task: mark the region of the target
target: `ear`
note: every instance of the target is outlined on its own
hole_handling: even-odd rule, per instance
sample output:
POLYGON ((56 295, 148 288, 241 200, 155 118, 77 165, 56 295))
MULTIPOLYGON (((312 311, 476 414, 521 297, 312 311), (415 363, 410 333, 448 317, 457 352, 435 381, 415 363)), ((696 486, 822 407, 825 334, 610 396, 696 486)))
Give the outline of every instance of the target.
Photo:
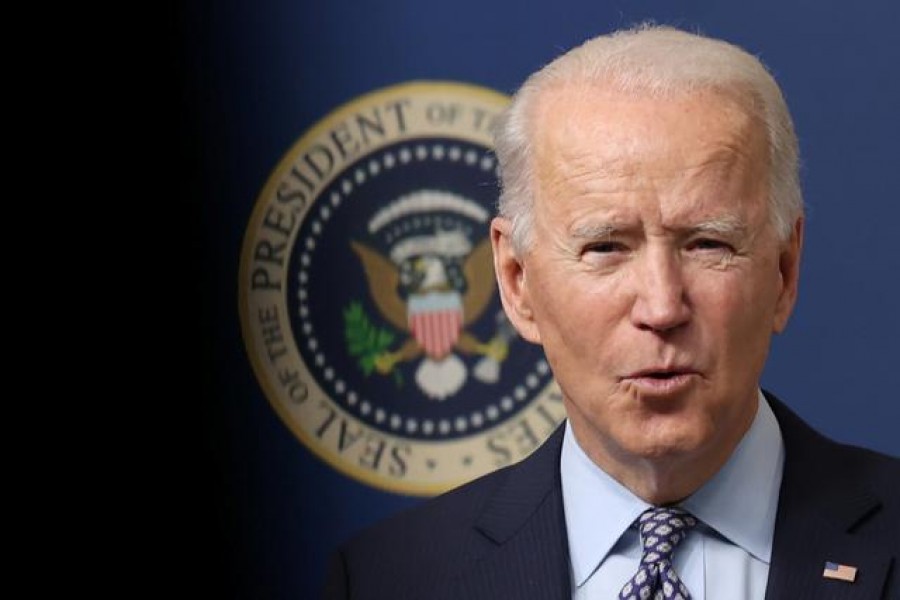
POLYGON ((774 333, 781 333, 786 327, 797 298, 799 281, 800 260, 803 240, 804 220, 801 215, 795 223, 790 238, 783 244, 779 258, 779 269, 781 281, 781 290, 776 305, 773 326, 774 333))
POLYGON ((535 322, 527 283, 527 273, 523 258, 518 255, 513 247, 511 235, 513 225, 507 218, 497 217, 492 220, 490 231, 495 271, 502 304, 508 318, 522 337, 533 343, 540 344, 540 335, 535 322))

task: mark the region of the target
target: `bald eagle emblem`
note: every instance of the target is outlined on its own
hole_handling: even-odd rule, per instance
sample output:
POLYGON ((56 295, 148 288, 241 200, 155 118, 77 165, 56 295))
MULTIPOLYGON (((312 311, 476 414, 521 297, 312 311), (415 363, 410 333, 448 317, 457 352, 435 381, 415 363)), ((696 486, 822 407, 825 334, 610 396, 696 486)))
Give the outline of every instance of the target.
POLYGON ((487 213, 479 205, 458 195, 439 190, 420 190, 399 199, 374 216, 368 226, 373 235, 393 227, 396 234, 386 234, 391 243, 387 255, 360 241, 350 241, 351 248, 360 261, 371 297, 381 317, 393 330, 378 329, 367 322, 360 328, 359 323, 368 320, 357 303, 345 310, 345 328, 350 354, 355 355, 364 371, 388 375, 401 363, 416 361, 415 382, 429 399, 443 401, 454 395, 464 384, 468 376, 467 365, 458 355, 481 356, 472 373, 481 382, 492 383, 498 381, 500 366, 507 356, 509 340, 515 335, 501 311, 496 317, 496 334, 487 341, 479 340, 465 329, 484 314, 496 290, 489 239, 485 237, 475 245, 470 241, 470 231, 464 230, 459 220, 435 218, 428 220, 430 229, 421 226, 423 213, 487 218, 487 213), (412 219, 419 227, 401 227, 396 224, 412 219))

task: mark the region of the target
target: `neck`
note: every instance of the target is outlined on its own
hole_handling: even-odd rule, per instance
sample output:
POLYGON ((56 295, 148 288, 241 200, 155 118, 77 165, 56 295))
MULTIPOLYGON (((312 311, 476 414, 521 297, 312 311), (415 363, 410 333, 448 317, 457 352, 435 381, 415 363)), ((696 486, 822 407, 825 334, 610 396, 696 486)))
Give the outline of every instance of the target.
POLYGON ((607 473, 638 497, 650 504, 659 506, 675 504, 690 496, 712 478, 727 459, 726 457, 721 462, 702 469, 692 460, 664 459, 643 459, 635 461, 627 468, 619 468, 618 462, 606 468, 601 466, 607 473))

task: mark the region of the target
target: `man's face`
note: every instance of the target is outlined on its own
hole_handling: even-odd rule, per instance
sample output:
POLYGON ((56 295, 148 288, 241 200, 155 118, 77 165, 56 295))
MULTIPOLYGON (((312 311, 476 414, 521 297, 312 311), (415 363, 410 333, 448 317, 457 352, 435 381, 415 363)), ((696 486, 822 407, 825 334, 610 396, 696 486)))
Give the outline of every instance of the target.
POLYGON ((495 258, 505 306, 523 337, 542 345, 566 400, 569 417, 579 442, 598 464, 679 459, 724 461, 751 423, 757 407, 757 387, 772 333, 784 328, 795 298, 802 222, 797 222, 791 241, 780 243, 769 219, 767 141, 760 125, 726 97, 709 92, 662 100, 604 94, 590 88, 564 88, 546 92, 533 113, 535 188, 533 245, 517 257, 509 244, 508 222, 497 218, 493 226, 495 258))

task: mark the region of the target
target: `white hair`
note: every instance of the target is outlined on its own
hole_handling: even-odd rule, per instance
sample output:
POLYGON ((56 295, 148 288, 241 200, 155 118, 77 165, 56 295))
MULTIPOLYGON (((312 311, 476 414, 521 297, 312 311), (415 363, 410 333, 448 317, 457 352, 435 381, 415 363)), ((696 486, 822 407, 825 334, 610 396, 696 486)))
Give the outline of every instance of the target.
POLYGON ((520 252, 531 244, 534 193, 530 117, 537 100, 544 91, 573 83, 588 83, 626 94, 639 94, 654 98, 666 98, 674 95, 709 90, 734 98, 742 108, 765 125, 769 150, 769 196, 771 221, 780 239, 789 239, 794 223, 804 210, 799 178, 799 156, 797 139, 786 103, 774 78, 757 58, 729 43, 668 27, 645 25, 596 37, 562 55, 529 77, 514 96, 512 102, 499 117, 494 134, 496 151, 500 166, 501 190, 498 213, 511 221, 513 247, 520 252))

